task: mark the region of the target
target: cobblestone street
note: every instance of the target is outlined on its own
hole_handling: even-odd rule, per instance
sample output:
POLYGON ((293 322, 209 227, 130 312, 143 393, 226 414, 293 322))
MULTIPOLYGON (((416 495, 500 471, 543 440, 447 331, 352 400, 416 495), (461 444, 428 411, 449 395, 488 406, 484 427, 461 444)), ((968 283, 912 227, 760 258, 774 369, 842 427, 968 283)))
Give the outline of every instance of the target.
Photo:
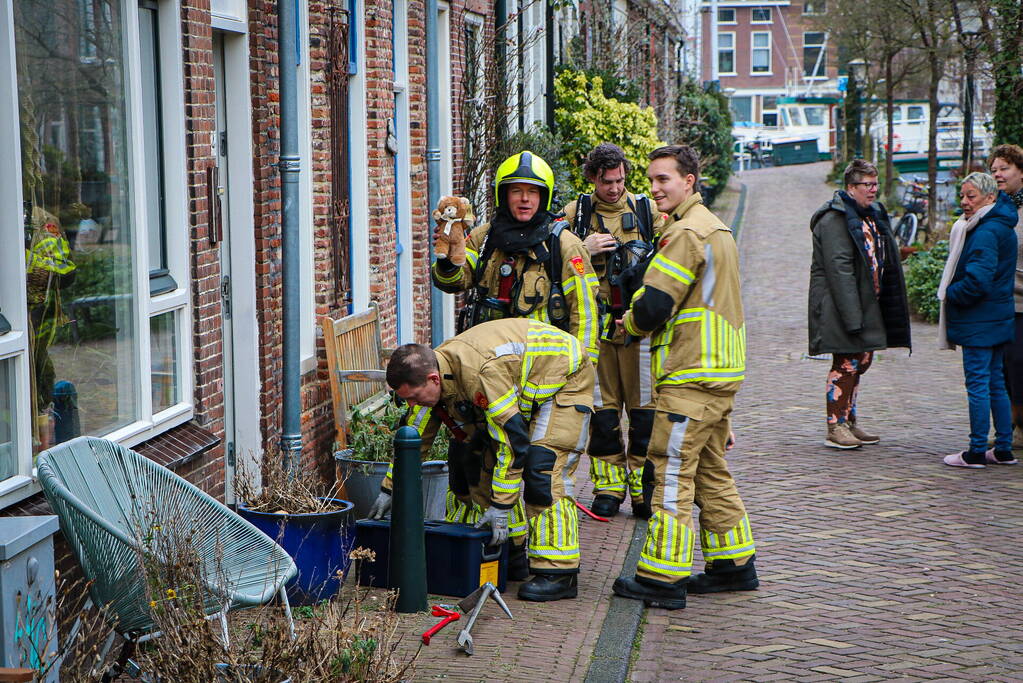
MULTIPOLYGON (((738 398, 734 421, 738 444, 728 457, 753 523, 761 588, 757 592, 690 597, 683 611, 645 610, 628 674, 630 681, 1023 680, 1023 623, 1018 616, 1020 547, 1011 530, 1022 524, 1023 467, 993 467, 972 472, 944 467, 940 456, 967 445, 968 421, 959 354, 936 350, 936 327, 914 322, 914 351, 881 351, 863 381, 859 402, 861 423, 882 435, 881 443, 845 453, 825 448, 824 385, 829 363, 806 358, 806 292, 810 254, 809 215, 833 193, 823 182, 829 163, 748 171, 740 179, 747 186, 740 238, 749 349, 747 380, 738 398)), ((476 628, 477 656, 468 659, 448 646, 454 632, 420 654, 416 680, 585 680, 610 600, 610 584, 619 573, 633 573, 622 565, 635 522, 626 511, 608 525, 581 521, 584 569, 578 599, 539 606, 511 601, 514 623, 494 612, 476 628)), ((583 502, 590 501, 584 460, 579 471, 583 502)), ((420 615, 416 625, 433 623, 420 615)))

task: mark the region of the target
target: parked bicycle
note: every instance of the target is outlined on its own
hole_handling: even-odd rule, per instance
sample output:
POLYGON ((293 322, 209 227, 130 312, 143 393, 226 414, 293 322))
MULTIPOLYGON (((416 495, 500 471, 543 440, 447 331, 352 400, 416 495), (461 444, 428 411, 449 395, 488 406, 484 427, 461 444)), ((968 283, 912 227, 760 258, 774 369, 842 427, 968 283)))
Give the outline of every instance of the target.
POLYGON ((899 246, 911 246, 916 243, 922 226, 925 233, 928 201, 928 187, 917 179, 907 181, 900 178, 899 181, 903 188, 900 198, 900 204, 905 212, 897 222, 894 233, 899 246))
MULTIPOLYGON (((903 187, 899 201, 904 212, 895 225, 894 233, 899 246, 911 246, 919 242, 926 242, 928 235, 927 215, 928 211, 928 186, 923 178, 911 177, 907 180, 900 178, 899 182, 903 187)), ((950 201, 954 201, 954 190, 955 178, 936 179, 937 187, 936 204, 939 220, 947 220, 950 201), (948 186, 953 186, 953 192, 950 200, 948 186)))

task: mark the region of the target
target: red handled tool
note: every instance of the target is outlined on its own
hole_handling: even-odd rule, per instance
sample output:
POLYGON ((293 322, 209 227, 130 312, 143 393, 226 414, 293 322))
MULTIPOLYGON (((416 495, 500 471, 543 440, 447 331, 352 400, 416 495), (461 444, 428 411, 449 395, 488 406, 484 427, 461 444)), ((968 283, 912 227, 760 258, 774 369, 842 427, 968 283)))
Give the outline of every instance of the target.
POLYGON ((598 521, 610 523, 609 519, 595 514, 588 508, 577 501, 575 501, 575 505, 582 511, 590 517, 598 521))
POLYGON ((443 628, 449 623, 461 619, 457 611, 449 609, 442 605, 434 605, 431 613, 435 616, 439 616, 444 617, 438 623, 422 634, 422 642, 426 645, 430 644, 431 637, 443 628))

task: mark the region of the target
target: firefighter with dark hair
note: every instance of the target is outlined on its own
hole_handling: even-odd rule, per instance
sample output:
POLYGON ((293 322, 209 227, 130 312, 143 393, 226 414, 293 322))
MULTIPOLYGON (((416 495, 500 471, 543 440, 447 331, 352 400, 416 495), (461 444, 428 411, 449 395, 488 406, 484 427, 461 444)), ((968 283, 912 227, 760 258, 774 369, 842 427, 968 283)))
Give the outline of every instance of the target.
POLYGON ((587 425, 592 411, 594 368, 578 340, 568 333, 535 320, 509 319, 484 322, 432 349, 415 343, 399 347, 389 359, 386 375, 388 385, 419 415, 414 423, 423 435, 427 448, 442 423, 452 429, 452 444, 477 442, 480 455, 460 468, 469 475, 465 488, 481 511, 475 526, 490 526, 493 544, 504 543, 514 531, 517 510, 524 510, 529 525, 528 568, 533 578, 519 586, 519 598, 540 602, 576 597, 580 557, 577 511, 574 504, 574 473, 586 440, 587 425))
POLYGON ((595 294, 598 284, 586 250, 579 239, 550 211, 554 192, 554 175, 549 165, 533 152, 523 151, 508 158, 498 167, 495 177, 495 214, 491 222, 475 228, 466 239, 465 261, 460 263, 447 259, 437 259, 432 268, 433 281, 438 288, 449 293, 468 291, 466 304, 460 313, 458 330, 462 331, 487 320, 507 318, 530 318, 551 324, 577 337, 594 363, 597 356, 597 315, 595 294))
POLYGON ((653 392, 650 368, 649 339, 626 345, 624 335, 616 332, 614 320, 620 319, 629 305, 629 293, 622 276, 653 249, 653 242, 665 223, 665 216, 656 209, 649 198, 629 192, 624 185, 631 166, 621 148, 611 143, 601 143, 589 153, 583 165, 584 176, 595 186, 591 194, 582 193, 562 211, 588 251, 599 282, 600 339, 594 402, 595 414, 590 426, 590 474, 595 494, 591 507, 594 513, 607 517, 614 516, 628 493, 631 500, 633 514, 642 518, 650 517, 649 503, 644 501, 642 475, 653 418, 653 392), (622 412, 629 416, 628 453, 621 430, 622 412))
POLYGON ((687 594, 756 589, 760 585, 754 565, 755 546, 748 517, 725 460, 734 396, 744 378, 746 340, 736 244, 730 229, 705 207, 695 187, 701 166, 696 151, 687 146, 666 146, 653 151, 647 173, 658 208, 668 213, 672 222, 663 230, 639 288, 620 324, 626 333, 639 337, 651 336, 652 365, 657 391, 654 422, 646 458, 654 473, 652 514, 634 577, 621 577, 614 582, 614 593, 657 607, 676 610, 685 607, 687 594), (693 550, 700 543, 706 571, 692 576, 693 550), (694 503, 700 508, 699 535, 695 532, 692 513, 694 503))

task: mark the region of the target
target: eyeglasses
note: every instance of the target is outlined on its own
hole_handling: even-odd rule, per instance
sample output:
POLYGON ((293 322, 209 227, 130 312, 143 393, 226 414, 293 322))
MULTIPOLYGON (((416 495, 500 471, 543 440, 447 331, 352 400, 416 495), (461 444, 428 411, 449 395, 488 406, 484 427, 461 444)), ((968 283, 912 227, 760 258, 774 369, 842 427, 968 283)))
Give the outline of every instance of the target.
POLYGON ((866 187, 869 189, 876 189, 880 186, 878 182, 858 182, 852 184, 857 185, 861 185, 866 187))

